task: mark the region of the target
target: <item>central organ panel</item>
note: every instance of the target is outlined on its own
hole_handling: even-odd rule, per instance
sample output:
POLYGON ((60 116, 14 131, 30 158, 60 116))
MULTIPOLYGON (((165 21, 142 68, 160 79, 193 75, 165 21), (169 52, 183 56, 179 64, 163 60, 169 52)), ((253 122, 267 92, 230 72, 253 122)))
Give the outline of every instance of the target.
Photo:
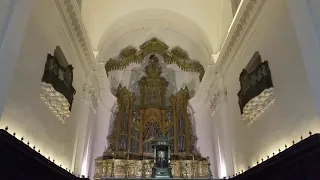
POLYGON ((116 95, 117 97, 118 109, 116 113, 116 119, 111 133, 108 137, 109 143, 108 151, 119 151, 142 154, 146 156, 151 155, 152 151, 151 143, 161 135, 167 136, 173 148, 172 152, 177 154, 186 153, 193 153, 196 151, 195 147, 196 137, 192 130, 192 125, 187 112, 189 93, 187 88, 182 89, 176 93, 166 97, 168 82, 165 78, 161 76, 162 72, 158 59, 155 55, 151 55, 148 64, 145 68, 145 74, 138 82, 140 94, 137 95, 129 91, 127 87, 119 85, 116 95), (136 99, 140 99, 138 103, 136 99))
POLYGON ((197 138, 194 132, 191 119, 188 110, 189 92, 187 87, 181 89, 177 92, 169 94, 168 87, 169 82, 162 74, 162 69, 158 58, 155 54, 151 54, 148 59, 148 63, 144 69, 144 74, 137 82, 137 92, 130 92, 130 89, 120 84, 116 92, 117 102, 117 109, 114 115, 115 118, 111 128, 111 132, 107 138, 109 143, 109 147, 105 150, 104 155, 96 160, 96 177, 106 176, 111 168, 115 169, 115 174, 121 174, 124 168, 126 173, 130 173, 137 177, 140 171, 136 168, 150 159, 152 163, 153 153, 152 142, 161 136, 166 136, 171 146, 171 155, 174 177, 180 177, 184 172, 182 166, 186 172, 193 173, 199 177, 205 176, 206 165, 207 159, 201 156, 196 147, 196 142, 197 138), (130 163, 137 164, 132 166, 131 170, 128 169, 130 163), (188 166, 181 161, 193 163, 188 166), (115 162, 120 162, 118 167, 115 162), (120 169, 117 173, 117 167, 120 169))

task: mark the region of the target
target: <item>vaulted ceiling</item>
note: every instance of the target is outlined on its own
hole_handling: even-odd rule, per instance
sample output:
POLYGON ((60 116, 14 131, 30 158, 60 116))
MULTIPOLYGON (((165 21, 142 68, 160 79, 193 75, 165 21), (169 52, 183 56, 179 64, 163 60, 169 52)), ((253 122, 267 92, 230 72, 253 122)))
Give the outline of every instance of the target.
POLYGON ((82 1, 81 10, 83 19, 88 35, 93 47, 93 50, 99 53, 99 61, 105 62, 110 58, 117 56, 122 49, 129 45, 137 47, 150 38, 155 37, 166 43, 169 47, 179 46, 188 52, 190 58, 198 60, 205 67, 212 64, 211 55, 217 53, 220 49, 226 36, 233 17, 232 12, 230 0, 136 0, 86 0, 82 1))

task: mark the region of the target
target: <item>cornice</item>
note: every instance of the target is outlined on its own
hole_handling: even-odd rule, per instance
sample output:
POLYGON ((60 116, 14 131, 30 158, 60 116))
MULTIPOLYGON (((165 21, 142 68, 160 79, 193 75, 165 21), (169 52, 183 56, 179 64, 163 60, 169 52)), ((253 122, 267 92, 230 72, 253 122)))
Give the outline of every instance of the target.
MULTIPOLYGON (((101 73, 99 70, 99 66, 102 66, 97 61, 93 53, 90 41, 89 40, 85 27, 82 21, 81 14, 77 3, 76 0, 55 0, 56 5, 63 15, 63 16, 67 23, 67 25, 71 32, 73 39, 74 39, 79 52, 81 54, 83 63, 87 65, 88 66, 90 71, 94 72, 94 74, 97 74, 96 79, 98 81, 100 90, 101 89, 105 89, 106 85, 107 87, 108 82, 106 78, 101 78, 101 73), (98 75, 96 71, 96 70, 98 70, 98 75)), ((105 72, 104 75, 105 77, 105 72)))
MULTIPOLYGON (((233 56, 238 49, 239 45, 251 24, 256 18, 260 9, 261 9, 266 2, 263 0, 243 0, 242 5, 238 8, 240 8, 235 18, 228 34, 220 52, 215 64, 216 69, 215 71, 216 75, 224 75, 229 67, 233 62, 231 62, 233 56)), ((207 75, 205 74, 201 83, 201 87, 208 89, 214 81, 212 78, 217 76, 207 75)), ((205 72, 209 72, 208 68, 205 72)))
POLYGON ((264 4, 265 0, 244 0, 241 6, 232 26, 231 27, 227 37, 218 57, 217 62, 217 69, 220 73, 224 74, 229 65, 232 63, 231 60, 240 43, 246 32, 251 23, 257 16, 257 14, 264 4))

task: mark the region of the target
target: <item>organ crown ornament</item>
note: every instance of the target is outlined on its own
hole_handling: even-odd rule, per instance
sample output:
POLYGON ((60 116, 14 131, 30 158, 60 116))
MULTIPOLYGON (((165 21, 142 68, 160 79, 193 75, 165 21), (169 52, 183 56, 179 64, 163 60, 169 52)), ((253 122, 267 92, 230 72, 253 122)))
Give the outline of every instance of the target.
POLYGON ((132 46, 128 46, 121 51, 117 58, 110 58, 105 65, 105 69, 108 76, 110 71, 117 70, 122 70, 126 68, 129 64, 134 63, 142 63, 144 57, 155 53, 160 55, 163 57, 166 64, 176 64, 181 70, 191 72, 195 72, 199 73, 199 80, 201 81, 205 72, 204 68, 198 61, 190 59, 188 53, 179 46, 174 47, 170 50, 168 45, 156 38, 153 38, 148 41, 144 42, 138 49, 132 46))

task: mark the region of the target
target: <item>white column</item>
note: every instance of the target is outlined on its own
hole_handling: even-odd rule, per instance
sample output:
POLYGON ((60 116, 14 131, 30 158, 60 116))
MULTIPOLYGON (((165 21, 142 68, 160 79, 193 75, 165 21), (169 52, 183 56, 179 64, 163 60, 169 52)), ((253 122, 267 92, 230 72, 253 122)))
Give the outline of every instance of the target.
POLYGON ((110 93, 112 92, 101 91, 100 94, 101 101, 99 103, 97 109, 97 117, 96 121, 94 125, 92 146, 92 149, 90 157, 90 170, 89 168, 90 179, 93 179, 94 173, 94 165, 95 161, 94 160, 100 156, 102 156, 104 151, 104 148, 108 146, 107 141, 107 137, 110 130, 111 125, 110 122, 113 111, 111 113, 112 107, 116 101, 116 98, 110 93))
POLYGON ((89 172, 91 156, 93 140, 93 133, 94 125, 97 119, 97 116, 95 111, 91 108, 88 120, 87 131, 85 138, 85 142, 83 147, 83 151, 81 159, 81 172, 80 174, 85 176, 86 177, 87 177, 89 176, 89 172))
POLYGON ((79 102, 77 108, 77 118, 76 116, 77 121, 76 136, 74 147, 74 152, 72 165, 72 169, 76 175, 83 175, 86 177, 88 176, 89 166, 90 154, 91 152, 92 136, 94 124, 96 121, 96 113, 93 105, 93 101, 96 91, 92 84, 92 79, 88 78, 86 82, 83 86, 83 90, 81 95, 82 97, 79 102))
POLYGON ((86 149, 85 147, 87 143, 89 134, 90 134, 90 123, 89 125, 90 110, 92 109, 91 104, 91 102, 87 100, 81 99, 79 103, 80 103, 80 112, 77 117, 77 128, 75 144, 74 156, 73 169, 74 173, 78 175, 84 175, 86 174, 81 174, 82 165, 85 157, 84 156, 86 149))
MULTIPOLYGON (((10 86, 13 76, 13 71, 18 59, 20 53, 20 49, 23 42, 26 29, 29 22, 29 18, 33 7, 34 0, 14 0, 8 5, 5 0, 0 0, 0 6, 7 6, 9 11, 5 14, 6 18, 4 18, 4 22, 1 22, 0 31, 0 77, 0 116, 3 110, 10 86)), ((3 16, 3 12, 1 12, 1 16, 3 16)))
MULTIPOLYGON (((319 82, 320 73, 319 69, 320 65, 320 59, 319 61, 320 53, 320 48, 319 41, 315 27, 316 27, 316 23, 312 18, 312 14, 313 10, 308 7, 308 0, 287 0, 287 3, 293 25, 299 44, 302 56, 307 72, 309 83, 311 88, 318 113, 320 115, 320 81, 319 82)), ((319 6, 320 3, 315 3, 319 6)), ((318 6, 318 12, 320 8, 318 6)), ((316 20, 319 21, 319 19, 316 20)))
POLYGON ((222 77, 219 77, 214 85, 217 89, 219 96, 217 103, 216 110, 213 115, 213 127, 215 131, 213 135, 215 137, 216 145, 215 150, 216 148, 217 155, 216 153, 217 158, 218 166, 219 177, 221 178, 230 176, 234 174, 233 148, 232 143, 233 139, 232 134, 232 128, 230 125, 230 116, 228 110, 228 105, 227 96, 222 77))
POLYGON ((225 169, 226 170, 222 169, 221 170, 222 173, 226 173, 227 176, 230 176, 235 173, 234 171, 233 150, 232 144, 233 140, 232 131, 233 131, 231 126, 229 122, 231 121, 230 117, 231 117, 228 110, 228 103, 226 94, 223 94, 226 92, 221 92, 221 103, 218 111, 220 116, 219 121, 220 119, 219 126, 219 135, 220 139, 219 142, 221 149, 220 151, 223 153, 223 158, 225 162, 224 163, 225 169))

